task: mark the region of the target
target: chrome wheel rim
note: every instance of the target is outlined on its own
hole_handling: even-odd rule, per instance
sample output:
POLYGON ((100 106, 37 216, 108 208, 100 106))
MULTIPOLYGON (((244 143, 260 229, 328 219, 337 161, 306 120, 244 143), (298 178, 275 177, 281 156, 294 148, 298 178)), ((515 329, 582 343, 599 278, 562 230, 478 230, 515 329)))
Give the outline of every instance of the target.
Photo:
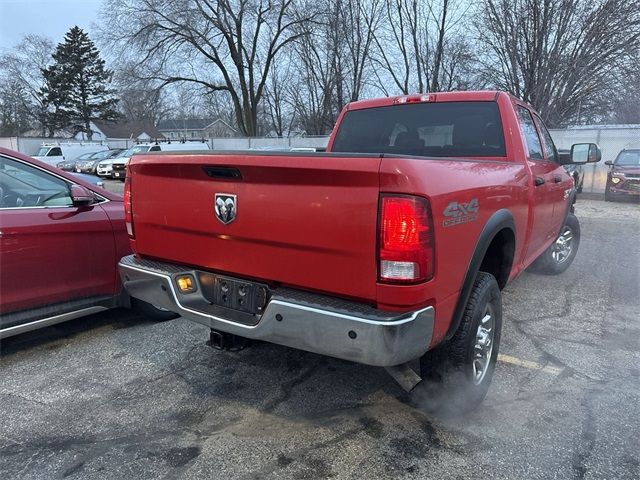
POLYGON ((473 370, 473 380, 475 385, 479 385, 485 377, 490 365, 493 348, 494 332, 494 317, 491 306, 487 305, 477 330, 476 334, 476 338, 473 355, 474 355, 472 366, 473 370))
POLYGON ((562 230, 562 233, 558 237, 552 247, 551 255, 554 261, 559 264, 564 263, 568 259, 571 254, 573 247, 573 232, 571 228, 565 225, 562 230))

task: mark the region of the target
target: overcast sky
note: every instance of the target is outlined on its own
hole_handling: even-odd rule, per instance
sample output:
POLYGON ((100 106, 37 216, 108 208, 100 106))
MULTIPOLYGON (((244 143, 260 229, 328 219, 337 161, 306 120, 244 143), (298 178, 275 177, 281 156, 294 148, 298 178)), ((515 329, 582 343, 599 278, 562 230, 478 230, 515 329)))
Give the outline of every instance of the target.
POLYGON ((0 0, 0 50, 11 48, 20 41, 23 35, 32 33, 47 36, 56 44, 62 41, 65 33, 72 27, 76 25, 82 28, 92 36, 92 24, 98 21, 99 10, 102 0, 0 0))

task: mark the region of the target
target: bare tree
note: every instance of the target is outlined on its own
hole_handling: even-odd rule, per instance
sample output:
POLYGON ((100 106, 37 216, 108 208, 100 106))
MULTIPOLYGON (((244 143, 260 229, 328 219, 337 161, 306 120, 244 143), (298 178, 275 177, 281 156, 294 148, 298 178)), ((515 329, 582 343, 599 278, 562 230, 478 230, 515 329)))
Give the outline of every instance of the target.
POLYGON ((460 78, 461 70, 470 62, 471 50, 465 48, 465 62, 461 61, 462 46, 469 45, 465 39, 464 22, 469 6, 455 0, 387 0, 383 3, 384 15, 384 23, 375 34, 376 53, 373 59, 386 75, 379 75, 380 88, 386 93, 391 92, 388 85, 389 79, 395 90, 405 94, 415 92, 440 91, 443 85, 451 85, 455 83, 452 79, 460 78), (449 54, 456 56, 458 58, 449 58, 449 54))
POLYGON ((0 57, 0 82, 6 87, 13 85, 9 90, 5 89, 7 94, 13 92, 13 106, 21 110, 31 123, 38 125, 42 130, 42 136, 46 134, 45 118, 47 110, 46 98, 41 94, 41 89, 44 83, 44 78, 42 72, 52 61, 52 54, 55 48, 54 43, 45 37, 37 35, 26 35, 16 47, 0 57))
POLYGON ((603 108, 603 103, 614 84, 611 80, 622 67, 632 61, 633 56, 640 48, 640 9, 636 0, 603 0, 596 2, 585 0, 484 0, 481 18, 477 25, 478 36, 488 52, 484 63, 484 76, 495 86, 508 91, 528 102, 538 110, 545 121, 552 126, 560 126, 603 108))
POLYGON ((292 104, 290 84, 293 78, 291 65, 288 61, 285 65, 275 65, 271 76, 267 84, 265 97, 266 101, 265 112, 265 130, 269 130, 274 133, 277 137, 282 137, 290 132, 296 118, 292 104))
MULTIPOLYGON (((347 78, 349 91, 349 101, 355 101, 359 99, 366 84, 371 68, 371 56, 375 35, 382 20, 383 5, 384 0, 353 0, 349 1, 339 2, 340 22, 346 48, 345 74, 347 78)), ((339 104, 340 109, 344 106, 339 104)))
POLYGON ((299 9, 292 0, 107 0, 105 13, 109 26, 109 35, 119 32, 113 38, 121 47, 137 49, 145 53, 140 61, 150 67, 145 78, 162 80, 163 85, 182 82, 193 83, 203 86, 207 92, 228 92, 233 102, 237 124, 242 134, 256 136, 259 105, 265 93, 265 86, 273 63, 283 48, 304 34, 304 29, 298 28, 313 15, 311 8, 299 9))

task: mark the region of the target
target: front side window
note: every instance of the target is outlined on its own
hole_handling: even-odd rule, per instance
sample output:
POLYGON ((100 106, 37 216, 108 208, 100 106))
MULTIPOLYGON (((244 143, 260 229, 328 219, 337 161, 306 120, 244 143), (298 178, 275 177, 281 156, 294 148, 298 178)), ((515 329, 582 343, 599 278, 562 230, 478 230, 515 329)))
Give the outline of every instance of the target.
POLYGON ((521 106, 517 106, 517 111, 521 133, 526 142, 529 157, 534 160, 544 160, 542 147, 533 118, 529 110, 521 106))
POLYGON ((548 130, 540 117, 536 114, 536 119, 542 135, 544 146, 545 153, 548 160, 552 162, 557 162, 557 151, 555 145, 551 136, 548 130))
POLYGON ((69 184, 65 181, 46 172, 21 162, 5 157, 0 157, 0 208, 52 207, 57 206, 69 206, 73 203, 70 195, 69 184))

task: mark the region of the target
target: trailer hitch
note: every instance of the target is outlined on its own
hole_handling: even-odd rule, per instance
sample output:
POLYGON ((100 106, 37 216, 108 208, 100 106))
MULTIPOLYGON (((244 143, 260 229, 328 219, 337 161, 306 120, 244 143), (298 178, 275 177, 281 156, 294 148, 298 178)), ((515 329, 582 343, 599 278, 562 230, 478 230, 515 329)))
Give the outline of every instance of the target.
POLYGON ((248 338, 233 334, 210 329, 210 333, 208 345, 218 350, 238 351, 242 350, 250 345, 250 341, 248 338))

